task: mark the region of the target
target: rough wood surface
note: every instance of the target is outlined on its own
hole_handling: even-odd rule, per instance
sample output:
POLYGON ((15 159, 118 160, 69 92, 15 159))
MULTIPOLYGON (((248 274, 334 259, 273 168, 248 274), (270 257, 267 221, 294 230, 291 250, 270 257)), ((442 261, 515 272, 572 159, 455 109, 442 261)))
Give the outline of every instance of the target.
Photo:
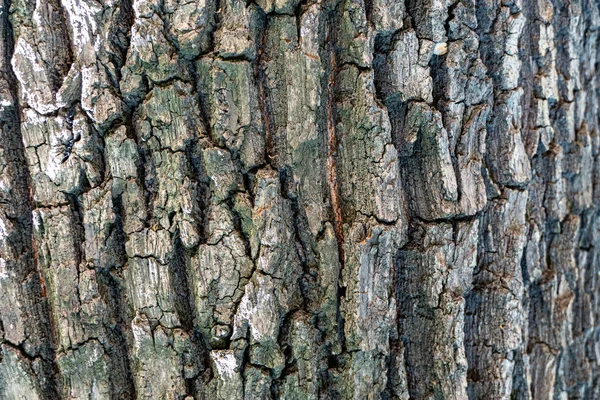
POLYGON ((0 0, 0 399, 520 399, 600 399, 600 97, 599 64, 600 2, 587 0, 0 0))

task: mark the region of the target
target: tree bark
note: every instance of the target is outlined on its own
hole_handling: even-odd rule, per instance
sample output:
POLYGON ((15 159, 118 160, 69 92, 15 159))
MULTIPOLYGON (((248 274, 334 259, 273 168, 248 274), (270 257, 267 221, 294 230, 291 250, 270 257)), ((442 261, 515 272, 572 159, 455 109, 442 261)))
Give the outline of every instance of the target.
POLYGON ((335 0, 203 0, 0 0, 0 399, 600 399, 600 82, 597 77, 600 7, 597 0, 335 0))

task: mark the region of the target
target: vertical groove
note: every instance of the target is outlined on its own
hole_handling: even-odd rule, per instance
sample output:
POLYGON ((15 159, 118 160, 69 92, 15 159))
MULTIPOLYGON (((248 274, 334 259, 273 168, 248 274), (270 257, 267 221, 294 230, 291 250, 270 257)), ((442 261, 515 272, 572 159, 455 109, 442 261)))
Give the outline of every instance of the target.
POLYGON ((343 220, 339 195, 339 186, 336 169, 337 142, 334 103, 335 105, 335 77, 338 71, 333 41, 332 42, 331 31, 329 28, 325 39, 329 49, 330 67, 327 85, 327 103, 326 107, 327 111, 328 153, 327 165, 328 173, 328 180, 334 220, 334 227, 338 244, 340 264, 343 270, 344 260, 344 252, 343 247, 344 243, 343 220))
POLYGON ((335 106, 336 96, 336 76, 338 72, 338 68, 334 44, 334 32, 333 30, 335 18, 335 11, 329 11, 326 21, 326 29, 325 44, 328 52, 329 60, 329 66, 327 79, 326 106, 327 134, 327 176, 330 194, 331 206, 333 213, 333 226, 336 238, 339 264, 338 269, 338 278, 336 292, 336 298, 337 332, 341 347, 342 353, 346 351, 345 317, 342 312, 342 299, 346 294, 346 288, 342 286, 342 282, 345 265, 345 254, 344 247, 345 243, 342 208, 341 209, 340 191, 337 173, 336 163, 337 149, 337 140, 335 106))
POLYGON ((268 21, 269 15, 264 15, 263 25, 261 29, 259 42, 260 46, 257 50, 257 56, 254 65, 254 74, 258 84, 259 94, 259 105, 265 131, 265 160, 268 165, 272 165, 273 161, 277 161, 277 155, 273 153, 273 143, 272 122, 269 113, 267 93, 265 87, 266 84, 265 69, 262 64, 264 60, 264 52, 267 35, 268 21))

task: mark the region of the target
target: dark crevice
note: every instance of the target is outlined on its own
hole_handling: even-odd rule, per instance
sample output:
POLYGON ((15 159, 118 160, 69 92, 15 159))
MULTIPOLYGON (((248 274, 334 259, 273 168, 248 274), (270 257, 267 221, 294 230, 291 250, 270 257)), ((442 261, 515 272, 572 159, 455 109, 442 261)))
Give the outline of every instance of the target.
MULTIPOLYGON (((171 289, 175 296, 174 306, 182 326, 189 336, 193 347, 192 354, 188 355, 190 359, 186 360, 199 367, 199 373, 203 372, 206 368, 208 360, 208 356, 204 350, 208 348, 206 340, 196 328, 195 323, 197 317, 193 301, 194 297, 191 288, 187 265, 191 262, 190 257, 186 252, 181 241, 180 235, 177 229, 172 236, 172 252, 169 257, 168 266, 171 284, 171 289)), ((187 395, 196 396, 198 390, 197 383, 197 376, 193 377, 188 376, 184 373, 187 395)))
MULTIPOLYGON (((399 331, 396 336, 390 338, 390 353, 386 357, 387 381, 385 394, 384 398, 391 399, 399 397, 394 387, 395 381, 394 377, 402 373, 398 369, 405 366, 396 364, 404 350, 401 335, 402 334, 401 315, 402 307, 397 306, 395 318, 398 324, 399 331)), ((401 271, 404 266, 401 263, 401 250, 397 250, 394 258, 392 276, 392 295, 395 300, 397 305, 401 304, 402 294, 405 288, 401 286, 405 283, 401 279, 401 271)))
POLYGON ((67 12, 62 5, 60 0, 50 0, 45 3, 40 3, 42 18, 46 17, 50 27, 44 27, 51 30, 49 33, 50 39, 48 42, 46 37, 38 42, 42 54, 50 59, 45 59, 46 63, 47 72, 50 78, 54 94, 59 90, 62 85, 64 77, 67 75, 74 61, 73 34, 70 24, 68 24, 67 12), (54 27, 55 23, 59 28, 54 27))
POLYGON ((116 18, 117 23, 111 26, 110 34, 108 35, 110 43, 113 48, 109 55, 110 62, 112 63, 116 74, 115 78, 117 81, 114 87, 118 87, 122 77, 121 72, 121 68, 125 65, 127 56, 131 43, 131 31, 135 21, 135 14, 133 8, 133 0, 121 0, 119 4, 118 14, 116 18))
POLYGON ((344 224, 336 164, 337 150, 336 119, 336 78, 338 71, 338 67, 336 59, 335 41, 337 14, 334 9, 328 13, 326 24, 326 33, 324 49, 326 54, 323 58, 328 64, 323 68, 327 71, 326 78, 326 102, 325 107, 327 126, 327 168, 330 199, 333 217, 333 225, 337 243, 339 267, 339 273, 337 292, 337 304, 336 308, 338 337, 340 341, 342 352, 346 352, 346 341, 344 327, 344 318, 341 312, 341 303, 345 289, 339 284, 342 280, 343 273, 345 266, 345 258, 344 247, 345 243, 344 232, 344 224))
POLYGON ((289 167, 280 170, 281 191, 283 195, 290 203, 292 211, 292 223, 294 230, 296 249, 296 253, 302 267, 302 274, 299 278, 298 282, 303 299, 302 310, 309 310, 317 300, 311 293, 313 293, 318 284, 318 268, 315 251, 313 246, 314 242, 309 234, 308 220, 303 208, 300 204, 297 194, 292 192, 291 188, 293 183, 293 177, 289 167))
POLYGON ((285 365, 278 378, 272 379, 270 390, 273 399, 280 398, 280 388, 284 383, 286 377, 297 371, 297 366, 293 357, 290 334, 292 322, 298 310, 291 310, 285 314, 281 322, 277 341, 285 358, 285 365))
MULTIPOLYGON (((448 7, 447 15, 448 15, 444 25, 445 31, 447 36, 449 40, 453 40, 455 39, 451 34, 451 29, 450 22, 456 17, 455 14, 456 9, 458 5, 462 5, 462 1, 461 0, 457 0, 448 7)), ((463 23, 461 22, 459 21, 459 23, 463 23)))
POLYGON ((222 8, 222 3, 226 0, 211 0, 214 1, 214 13, 212 17, 213 19, 212 24, 212 28, 209 34, 209 49, 215 49, 215 33, 219 28, 222 22, 222 16, 221 18, 222 8))
POLYGON ((209 210, 210 206, 212 193, 210 187, 209 179, 206 174, 202 160, 201 151, 198 144, 193 142, 188 142, 186 145, 186 154, 192 168, 192 180, 196 182, 195 196, 193 196, 194 205, 191 217, 197 226, 200 239, 198 244, 205 244, 208 239, 209 210))
POLYGON ((296 6, 294 13, 295 20, 297 32, 297 36, 298 46, 300 46, 301 42, 301 28, 302 14, 308 3, 308 0, 300 0, 296 6))
POLYGON ((265 44, 267 39, 268 19, 269 15, 263 15, 262 27, 260 31, 260 36, 258 42, 259 47, 257 53, 257 58, 254 64, 254 78, 257 83, 259 92, 259 106, 265 131, 265 160, 275 171, 277 166, 273 164, 277 157, 274 150, 273 123, 271 116, 272 111, 269 102, 270 97, 268 91, 268 85, 266 75, 266 54, 264 54, 265 44))
POLYGON ((136 398, 133 374, 131 367, 127 334, 129 327, 128 321, 131 321, 131 312, 127 309, 124 294, 123 279, 120 275, 120 271, 107 268, 98 268, 96 270, 96 278, 100 294, 110 313, 109 322, 105 327, 110 346, 105 346, 113 369, 111 376, 113 394, 116 398, 131 399, 136 398))
POLYGON ((84 215, 80 201, 79 196, 68 193, 64 193, 70 204, 70 210, 69 221, 71 225, 71 232, 73 232, 72 242, 72 246, 75 252, 76 261, 74 260, 77 270, 79 269, 85 259, 83 244, 85 240, 85 229, 83 223, 84 215))
POLYGON ((133 137, 136 143, 139 156, 139 162, 137 166, 137 178, 139 186, 144 192, 144 208, 147 214, 147 217, 144 222, 146 228, 150 228, 154 226, 156 222, 153 213, 153 209, 152 205, 155 199, 158 195, 159 187, 159 183, 156 178, 156 172, 151 150, 145 146, 140 144, 141 140, 138 136, 132 124, 127 128, 132 130, 131 131, 130 137, 133 137))
POLYGON ((445 67, 444 62, 446 57, 443 55, 437 55, 433 54, 429 62, 429 69, 430 75, 432 79, 433 85, 432 96, 433 94, 433 101, 432 106, 437 110, 442 110, 442 102, 444 99, 443 92, 445 85, 448 81, 445 75, 445 67))
POLYGON ((337 177, 336 165, 337 149, 336 124, 336 112, 335 108, 336 100, 336 95, 335 91, 336 85, 335 81, 338 70, 334 45, 334 40, 333 36, 335 31, 331 28, 332 24, 331 19, 328 23, 328 30, 326 40, 326 44, 328 51, 329 66, 328 67, 327 98, 326 110, 327 116, 328 157, 327 164, 331 206, 332 206, 334 228, 338 245, 338 249, 342 270, 344 262, 343 245, 344 241, 343 222, 341 206, 341 201, 339 197, 339 183, 337 177))
POLYGON ((99 293, 108 310, 109 314, 105 325, 109 346, 103 345, 108 354, 111 366, 115 370, 111 374, 112 392, 114 397, 126 399, 132 399, 136 398, 133 374, 130 363, 128 340, 129 323, 133 316, 132 310, 127 307, 127 300, 125 294, 123 279, 121 272, 127 258, 125 249, 126 235, 123 229, 123 217, 124 213, 121 195, 112 198, 112 210, 115 218, 109 229, 106 241, 106 247, 111 250, 105 253, 105 265, 94 267, 99 293))
POLYGON ((364 0, 365 16, 368 24, 372 26, 374 25, 372 21, 373 19, 373 0, 364 0))
POLYGON ((183 328, 190 333, 193 330, 195 317, 191 301, 192 297, 186 267, 187 259, 183 245, 177 229, 172 236, 172 252, 169 258, 168 265, 172 290, 175 295, 175 308, 181 322, 183 328))

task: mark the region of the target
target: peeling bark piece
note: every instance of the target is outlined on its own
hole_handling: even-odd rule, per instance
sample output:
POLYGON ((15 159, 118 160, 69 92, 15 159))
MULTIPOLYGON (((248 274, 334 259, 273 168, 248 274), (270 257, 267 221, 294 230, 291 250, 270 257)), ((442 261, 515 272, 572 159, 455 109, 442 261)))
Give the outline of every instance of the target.
POLYGON ((529 180, 531 175, 530 162, 525 151, 521 135, 521 107, 520 102, 523 93, 521 89, 517 89, 500 96, 499 102, 494 111, 494 123, 487 136, 486 146, 488 154, 488 161, 493 177, 498 183, 509 186, 521 186, 529 180))
POLYGON ((449 142, 447 133, 442 124, 440 115, 422 103, 411 103, 408 108, 403 135, 405 147, 401 149, 408 156, 403 159, 403 164, 405 180, 405 188, 410 200, 409 204, 415 214, 422 218, 429 220, 451 217, 455 214, 455 204, 458 200, 458 187, 455 173, 449 151, 449 142))
POLYGON ((36 2, 34 6, 19 1, 11 6, 16 12, 12 20, 19 26, 14 51, 11 61, 14 73, 22 89, 21 94, 24 102, 41 114, 48 114, 56 111, 55 96, 69 70, 73 57, 69 35, 66 26, 64 11, 59 1, 50 0, 36 2))
POLYGON ((417 34, 419 38, 426 39, 436 42, 441 42, 444 38, 446 33, 444 23, 448 18, 448 6, 451 2, 440 1, 411 0, 406 4, 407 12, 411 17, 417 34))
POLYGON ((433 86, 428 64, 433 51, 433 43, 419 39, 413 30, 408 30, 397 35, 393 42, 390 52, 384 55, 377 63, 380 69, 377 73, 383 89, 389 101, 393 100, 403 102, 410 100, 424 101, 430 104, 433 100, 432 93, 433 86))
POLYGON ((185 0, 165 1, 166 12, 169 12, 170 26, 170 30, 174 35, 178 45, 179 54, 183 57, 191 60, 199 55, 209 51, 211 36, 213 32, 215 23, 214 19, 217 1, 211 0, 206 0, 201 2, 185 0))
POLYGON ((390 223, 403 220, 403 201, 399 188, 400 184, 399 175, 400 170, 395 147, 392 143, 391 128, 387 114, 378 105, 374 95, 373 74, 369 72, 360 72, 354 65, 341 70, 337 76, 340 102, 336 110, 340 121, 336 127, 337 143, 336 169, 339 181, 343 212, 350 218, 355 218, 357 213, 377 218, 390 223), (361 179, 352 179, 356 170, 362 171, 361 179))

